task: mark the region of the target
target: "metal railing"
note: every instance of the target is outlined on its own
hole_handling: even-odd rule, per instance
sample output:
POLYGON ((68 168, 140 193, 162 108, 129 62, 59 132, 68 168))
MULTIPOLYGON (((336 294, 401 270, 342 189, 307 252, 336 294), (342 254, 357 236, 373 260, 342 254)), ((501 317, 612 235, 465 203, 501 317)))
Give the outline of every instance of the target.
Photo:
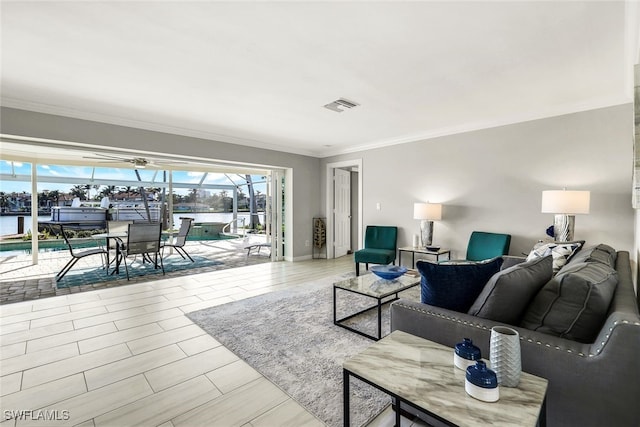
POLYGON ((240 237, 245 238, 246 236, 246 231, 245 224, 246 218, 237 218, 224 225, 222 229, 221 234, 226 235, 231 235, 240 237), (243 231, 240 233, 238 233, 238 222, 242 222, 240 229, 243 231), (234 232, 231 232, 230 229, 231 225, 235 223, 236 225, 234 228, 234 232))

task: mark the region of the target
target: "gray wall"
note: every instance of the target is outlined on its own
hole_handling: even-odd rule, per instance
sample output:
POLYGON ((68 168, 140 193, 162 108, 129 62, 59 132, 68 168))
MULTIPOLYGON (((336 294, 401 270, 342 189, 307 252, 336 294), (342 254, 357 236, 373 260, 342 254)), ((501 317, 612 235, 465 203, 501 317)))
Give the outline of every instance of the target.
POLYGON ((304 247, 312 228, 312 218, 320 213, 321 209, 319 193, 320 162, 317 158, 214 141, 83 120, 2 107, 0 114, 0 133, 83 143, 111 147, 208 158, 213 159, 265 165, 281 168, 291 168, 293 172, 293 182, 286 184, 292 186, 294 203, 292 215, 294 224, 285 224, 286 233, 291 233, 293 240, 293 258, 311 258, 311 247, 304 247))
POLYGON ((511 255, 527 254, 537 240, 546 238, 545 229, 553 223, 553 214, 541 214, 541 191, 549 189, 591 190, 591 214, 576 216, 576 238, 586 240, 587 244, 606 243, 620 250, 634 251, 634 211, 631 206, 632 138, 633 120, 631 103, 618 106, 409 143, 323 159, 321 169, 324 176, 327 163, 363 158, 363 227, 369 224, 400 226, 399 245, 412 245, 412 235, 419 233, 419 221, 412 218, 414 202, 439 202, 443 204, 443 220, 435 224, 434 243, 453 250, 453 258, 464 258, 468 237, 473 230, 503 232, 512 234, 511 255), (381 209, 376 211, 376 203, 381 203, 381 209))

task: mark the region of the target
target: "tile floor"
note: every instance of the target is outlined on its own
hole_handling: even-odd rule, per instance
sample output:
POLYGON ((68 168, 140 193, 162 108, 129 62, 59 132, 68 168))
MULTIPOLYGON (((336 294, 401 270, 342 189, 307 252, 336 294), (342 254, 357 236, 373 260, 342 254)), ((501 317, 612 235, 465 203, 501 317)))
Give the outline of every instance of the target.
MULTIPOLYGON (((7 256, 0 256, 0 304, 36 299, 106 288, 148 281, 147 277, 135 277, 128 282, 123 271, 119 280, 58 289, 54 278, 70 258, 68 250, 55 251, 39 253, 39 261, 36 266, 32 266, 32 259, 30 255, 7 256)), ((187 271, 177 271, 167 274, 167 277, 232 268, 269 262, 269 250, 263 250, 259 253, 253 252, 251 256, 247 256, 246 246, 257 243, 265 243, 264 235, 250 235, 245 239, 218 240, 200 241, 188 241, 186 247, 187 252, 193 256, 201 256, 222 262, 218 265, 198 268, 187 271)), ((72 270, 99 266, 101 262, 100 256, 90 256, 79 260, 72 270)), ((179 257, 178 253, 167 251, 164 257, 179 257)))
MULTIPOLYGON (((341 274, 353 269, 351 256, 335 260, 265 263, 180 277, 169 277, 129 285, 0 305, 0 396, 2 413, 1 426, 157 426, 166 427, 189 426, 322 426, 321 422, 290 398, 286 394, 194 324, 184 315, 188 312, 302 284, 323 277, 341 274), (16 417, 14 411, 33 411, 16 417), (43 415, 55 420, 43 420, 43 415)), ((386 411, 372 425, 393 425, 393 419, 386 411)))

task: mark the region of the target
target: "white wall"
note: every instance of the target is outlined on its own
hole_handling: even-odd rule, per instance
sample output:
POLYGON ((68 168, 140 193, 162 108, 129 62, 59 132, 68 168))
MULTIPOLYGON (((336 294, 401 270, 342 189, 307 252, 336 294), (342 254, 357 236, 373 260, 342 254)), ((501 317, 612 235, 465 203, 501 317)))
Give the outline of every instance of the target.
POLYGON ((576 216, 576 238, 586 240, 587 244, 606 243, 620 250, 629 250, 634 259, 634 212, 631 206, 632 137, 633 125, 632 104, 619 106, 454 135, 323 159, 321 173, 325 173, 325 163, 363 158, 363 228, 370 224, 400 226, 399 245, 411 245, 413 235, 419 232, 419 221, 412 219, 414 202, 427 201, 443 203, 443 220, 435 224, 434 243, 453 250, 453 258, 464 258, 468 237, 473 230, 503 232, 512 234, 511 254, 517 255, 529 251, 537 240, 545 238, 545 229, 553 223, 553 214, 541 214, 541 191, 549 189, 591 190, 591 214, 576 216), (376 203, 381 203, 381 209, 376 211, 376 203))
POLYGON ((294 201, 290 224, 285 224, 285 229, 291 239, 292 247, 291 259, 311 258, 311 247, 304 246, 312 230, 312 218, 321 212, 319 159, 312 157, 249 147, 215 141, 139 129, 3 107, 0 112, 0 128, 2 133, 6 134, 75 142, 118 148, 132 149, 158 153, 203 157, 211 159, 272 166, 292 169, 291 180, 286 183, 292 190, 292 197, 294 201))

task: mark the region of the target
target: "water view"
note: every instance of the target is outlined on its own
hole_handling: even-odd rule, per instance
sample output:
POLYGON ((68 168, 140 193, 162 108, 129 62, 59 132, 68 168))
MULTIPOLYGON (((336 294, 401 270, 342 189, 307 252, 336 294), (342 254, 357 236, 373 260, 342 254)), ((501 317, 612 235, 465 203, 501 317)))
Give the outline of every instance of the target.
MULTIPOLYGON (((180 217, 189 217, 194 218, 194 222, 220 222, 227 223, 233 220, 233 213, 198 213, 180 212, 173 215, 174 225, 179 226, 180 222, 180 217)), ((12 235, 18 233, 18 216, 8 215, 10 216, 0 216, 0 236, 12 235)), ((26 232, 31 229, 32 216, 24 216, 24 231, 26 232)), ((247 225, 249 222, 249 213, 238 213, 239 224, 242 225, 241 218, 245 219, 247 225)), ((38 216, 38 222, 51 221, 51 215, 45 216, 38 216)), ((265 223, 265 213, 260 211, 259 215, 261 223, 265 223)))

